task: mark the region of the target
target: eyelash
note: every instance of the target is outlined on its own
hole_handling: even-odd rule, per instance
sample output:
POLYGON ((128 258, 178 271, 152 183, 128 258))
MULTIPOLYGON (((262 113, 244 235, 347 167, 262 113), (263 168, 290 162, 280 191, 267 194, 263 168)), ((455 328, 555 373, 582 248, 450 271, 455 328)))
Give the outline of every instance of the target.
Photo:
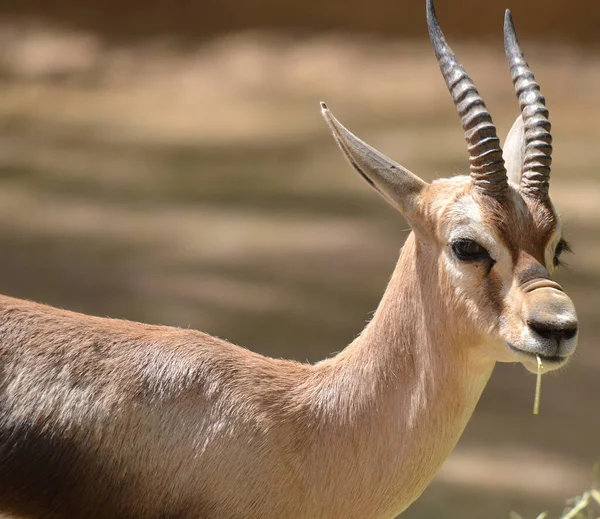
POLYGON ((560 256, 564 253, 573 253, 572 249, 569 243, 565 239, 561 239, 558 244, 555 250, 554 258, 553 259, 553 263, 556 268, 560 268, 566 264, 560 260, 560 256))

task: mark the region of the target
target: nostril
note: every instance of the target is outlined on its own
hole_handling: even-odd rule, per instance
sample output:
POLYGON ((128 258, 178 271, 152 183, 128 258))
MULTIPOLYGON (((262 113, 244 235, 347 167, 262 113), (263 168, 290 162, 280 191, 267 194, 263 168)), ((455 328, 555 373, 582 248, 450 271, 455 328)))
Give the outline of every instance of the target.
POLYGON ((572 339, 576 336, 577 332, 577 326, 575 326, 570 328, 564 329, 561 331, 563 332, 562 337, 563 339, 568 340, 572 339))
POLYGON ((546 339, 551 339, 555 337, 555 332, 556 330, 552 328, 545 323, 532 322, 528 322, 528 326, 538 335, 546 339))
POLYGON ((546 339, 554 339, 558 341, 573 339, 577 333, 577 326, 561 327, 554 327, 548 323, 530 322, 526 323, 536 334, 546 339))

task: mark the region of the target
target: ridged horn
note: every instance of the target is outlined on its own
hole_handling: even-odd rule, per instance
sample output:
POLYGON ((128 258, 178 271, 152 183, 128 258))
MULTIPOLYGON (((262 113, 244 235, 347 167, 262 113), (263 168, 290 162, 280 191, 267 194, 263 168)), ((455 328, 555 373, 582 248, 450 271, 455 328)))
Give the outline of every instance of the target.
POLYGON ((544 201, 548 198, 549 183, 552 158, 552 146, 551 125, 548 117, 549 113, 545 105, 545 100, 520 48, 511 13, 508 9, 505 14, 504 29, 505 50, 509 65, 512 79, 519 102, 524 124, 525 140, 525 149, 520 189, 526 196, 544 201))
POLYGON ((482 98, 479 94, 473 82, 447 43, 439 25, 434 6, 433 0, 427 0, 427 20, 430 38, 442 73, 460 117, 468 146, 471 179, 473 183, 480 192, 496 198, 504 198, 508 190, 508 183, 502 151, 495 126, 482 98))

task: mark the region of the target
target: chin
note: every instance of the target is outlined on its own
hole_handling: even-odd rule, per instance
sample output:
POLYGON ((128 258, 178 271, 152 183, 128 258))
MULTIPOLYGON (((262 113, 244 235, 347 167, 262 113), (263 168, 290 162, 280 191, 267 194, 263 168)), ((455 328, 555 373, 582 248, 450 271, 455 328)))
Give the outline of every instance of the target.
POLYGON ((562 368, 568 363, 569 356, 563 356, 557 355, 549 356, 541 352, 532 351, 531 349, 522 348, 507 342, 505 343, 516 361, 521 363, 530 372, 536 374, 538 370, 538 362, 537 357, 539 356, 543 366, 543 372, 545 373, 562 368))

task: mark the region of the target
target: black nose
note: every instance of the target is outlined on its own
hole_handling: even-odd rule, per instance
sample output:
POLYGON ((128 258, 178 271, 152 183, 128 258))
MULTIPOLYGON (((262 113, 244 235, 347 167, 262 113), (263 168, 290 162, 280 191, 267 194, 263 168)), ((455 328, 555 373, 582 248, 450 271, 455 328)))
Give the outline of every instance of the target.
POLYGON ((569 340, 575 337, 577 333, 577 324, 570 324, 566 326, 558 327, 551 325, 553 324, 532 321, 528 321, 528 326, 538 335, 546 339, 555 340, 559 343, 564 340, 569 340))

